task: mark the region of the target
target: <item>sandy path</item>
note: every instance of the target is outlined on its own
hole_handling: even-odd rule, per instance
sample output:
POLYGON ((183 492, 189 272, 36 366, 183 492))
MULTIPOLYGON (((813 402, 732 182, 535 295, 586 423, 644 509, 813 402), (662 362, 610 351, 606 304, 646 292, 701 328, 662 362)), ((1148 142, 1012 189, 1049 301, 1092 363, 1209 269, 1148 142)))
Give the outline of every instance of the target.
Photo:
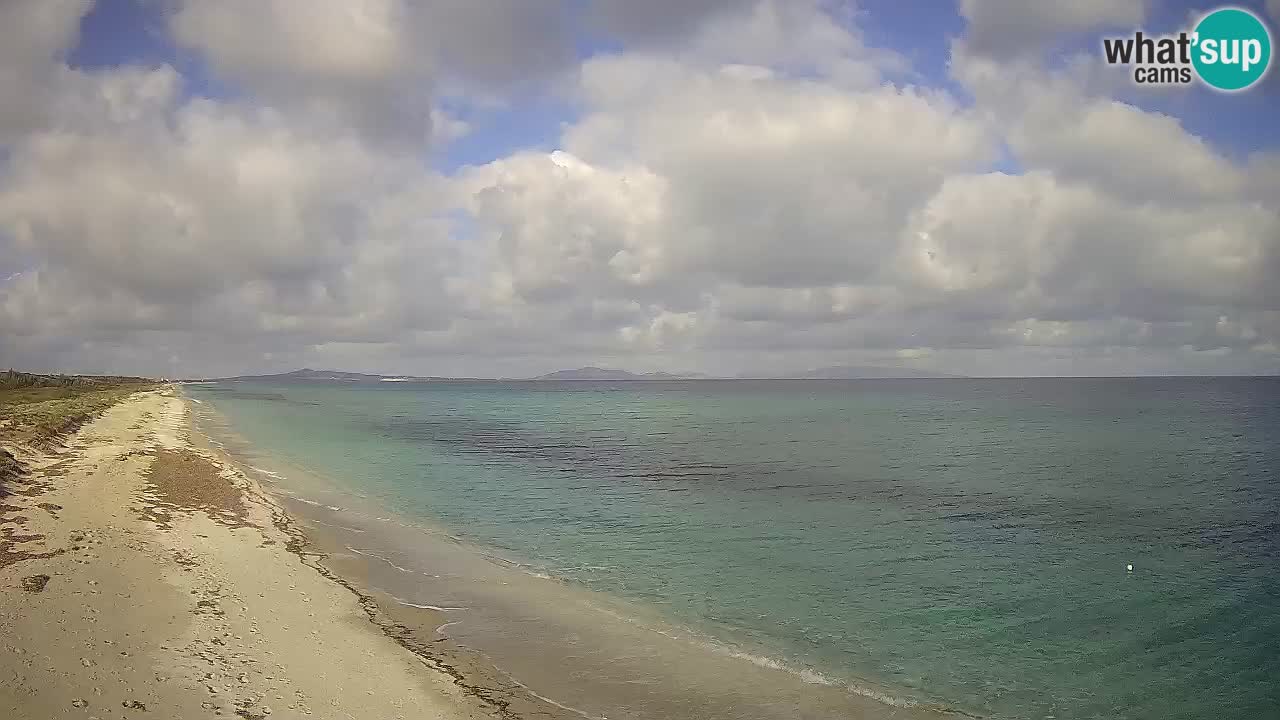
POLYGON ((218 716, 353 718, 482 718, 499 714, 378 630, 367 618, 355 594, 319 574, 288 549, 293 538, 275 524, 278 510, 252 490, 246 479, 189 445, 185 402, 170 392, 142 393, 116 406, 73 438, 65 451, 42 460, 34 467, 34 494, 8 498, 3 523, 23 534, 41 536, 18 546, 24 554, 58 553, 15 561, 0 568, 0 718, 205 718, 218 716))

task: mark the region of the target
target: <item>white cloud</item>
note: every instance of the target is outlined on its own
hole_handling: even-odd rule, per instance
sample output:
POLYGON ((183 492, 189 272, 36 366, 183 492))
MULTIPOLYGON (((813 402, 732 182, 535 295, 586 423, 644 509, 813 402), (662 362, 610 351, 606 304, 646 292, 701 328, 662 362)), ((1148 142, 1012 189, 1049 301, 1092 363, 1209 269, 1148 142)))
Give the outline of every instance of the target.
POLYGON ((581 96, 588 104, 582 121, 566 130, 563 152, 522 154, 470 170, 461 183, 476 225, 489 250, 482 264, 489 272, 453 285, 469 312, 562 334, 566 325, 601 329, 592 347, 607 348, 617 339, 628 349, 673 349, 685 343, 716 342, 717 326, 751 314, 739 302, 751 292, 790 294, 781 312, 808 317, 830 314, 803 297, 820 298, 846 314, 855 311, 863 291, 850 282, 869 282, 884 270, 906 211, 933 192, 949 172, 983 166, 994 151, 979 122, 943 95, 885 86, 854 93, 835 85, 771 72, 743 73, 738 67, 680 66, 645 54, 593 61, 583 68, 581 96))
POLYGON ((591 20, 614 35, 632 41, 668 40, 673 36, 684 37, 700 28, 706 20, 726 15, 751 5, 751 0, 652 0, 640 3, 629 0, 599 0, 588 7, 591 20))
POLYGON ((297 6, 283 2, 251 2, 231 0, 218 3, 186 3, 170 16, 175 40, 207 53, 216 69, 242 82, 274 84, 284 80, 301 80, 304 85, 322 88, 383 82, 398 75, 412 53, 409 40, 400 29, 406 20, 405 8, 394 0, 365 0, 361 2, 339 2, 326 0, 310 3, 307 12, 297 12, 297 6))
POLYGON ((416 162, 367 143, 359 133, 303 124, 296 117, 269 109, 199 99, 183 101, 173 69, 63 72, 57 123, 14 144, 0 183, 0 235, 7 236, 13 253, 29 260, 21 276, 0 287, 0 328, 29 352, 77 349, 68 338, 134 346, 139 333, 186 334, 178 353, 187 363, 200 361, 190 347, 201 333, 243 347, 308 344, 341 341, 387 341, 410 329, 439 327, 447 232, 436 214, 437 181, 416 162))
POLYGON ((1055 0, 960 0, 960 11, 968 23, 966 39, 972 50, 980 54, 1006 58, 1028 53, 1044 54, 1064 36, 1095 30, 1136 28, 1146 17, 1148 0, 1077 0, 1073 2, 1059 2, 1055 0))
POLYGON ((515 3, 502 0, 319 0, 307 3, 304 13, 293 0, 233 0, 211 3, 194 0, 180 0, 179 10, 170 16, 170 29, 176 42, 203 55, 218 75, 252 92, 260 102, 329 120, 336 126, 355 126, 371 139, 407 141, 421 145, 430 135, 433 94, 442 90, 478 99, 558 72, 571 64, 570 8, 559 0, 531 0, 515 3))
POLYGON ((1147 321, 1162 320, 1192 308, 1223 306, 1239 309, 1264 306, 1275 299, 1267 280, 1276 269, 1280 214, 1247 202, 1221 203, 1208 199, 1195 207, 1136 206, 1089 184, 1062 180, 1042 171, 1017 176, 1001 174, 951 177, 935 197, 911 219, 903 244, 902 269, 920 291, 942 294, 930 303, 974 315, 985 312, 992 318, 1088 320, 1120 316, 1147 321))
POLYGON ((1020 5, 998 20, 991 5, 964 3, 972 34, 955 44, 951 72, 973 100, 899 81, 911 71, 899 54, 869 44, 851 16, 817 3, 705 2, 685 7, 601 5, 592 21, 633 45, 572 65, 564 38, 539 30, 565 11, 559 4, 368 1, 318 4, 305 18, 255 3, 183 3, 172 17, 172 32, 236 92, 204 99, 171 66, 76 70, 62 62, 84 5, 6 4, 0 12, 48 13, 25 46, 0 46, 17 71, 0 76, 0 94, 41 89, 35 114, 0 111, 0 251, 0 364, 126 371, 215 373, 306 364, 406 372, 515 375, 580 362, 732 372, 878 360, 973 372, 1155 371, 1184 368, 1276 369, 1280 333, 1280 218, 1270 200, 1280 188, 1280 163, 1272 152, 1236 161, 1166 116, 1115 100, 1112 81, 1085 60, 1056 69, 991 34, 1010 22, 1031 38, 1124 24, 1140 7, 1020 5), (512 101, 520 78, 543 84, 551 76, 575 108, 550 150, 524 149, 444 177, 427 168, 428 142, 444 144, 484 126, 476 105, 449 114, 434 102, 442 90, 512 101))
POLYGON ((10 141, 22 133, 47 123, 48 89, 60 68, 60 60, 77 39, 80 18, 89 10, 92 0, 10 0, 0 5, 0 144, 10 141))
POLYGON ((428 137, 430 122, 431 58, 411 32, 411 9, 399 0, 319 0, 308 4, 305 13, 289 0, 230 0, 216 3, 184 2, 169 18, 174 41, 200 53, 220 76, 252 91, 259 100, 279 108, 293 108, 313 121, 324 120, 334 127, 356 126, 374 137, 403 137, 420 143, 428 137))
POLYGON ((1244 171, 1201 139, 1187 132, 1175 117, 1139 108, 1101 93, 1107 90, 1094 73, 1097 62, 1083 59, 1060 70, 1049 70, 1035 63, 995 61, 975 54, 963 43, 954 50, 952 72, 973 93, 1020 163, 1027 167, 1050 169, 1061 176, 1099 183, 1138 202, 1160 198, 1190 200, 1209 197, 1227 198, 1238 196, 1247 186, 1244 171))
POLYGON ((764 66, 795 74, 816 74, 832 84, 859 87, 875 85, 885 73, 905 73, 909 69, 906 59, 892 50, 870 47, 859 30, 852 11, 841 11, 838 6, 816 0, 762 0, 746 6, 741 12, 721 15, 718 22, 703 24, 690 40, 689 47, 682 55, 688 58, 720 65, 764 66))
POLYGON ((663 228, 654 228, 648 241, 666 261, 668 274, 705 273, 750 284, 786 285, 866 278, 891 246, 895 221, 949 172, 983 166, 994 151, 979 122, 944 95, 886 86, 855 92, 821 82, 775 75, 750 76, 714 68, 689 71, 643 57, 589 62, 582 72, 590 107, 582 121, 566 133, 565 145, 577 155, 598 164, 637 164, 665 179, 668 187, 663 228), (663 77, 660 93, 652 93, 647 82, 656 74, 663 77))

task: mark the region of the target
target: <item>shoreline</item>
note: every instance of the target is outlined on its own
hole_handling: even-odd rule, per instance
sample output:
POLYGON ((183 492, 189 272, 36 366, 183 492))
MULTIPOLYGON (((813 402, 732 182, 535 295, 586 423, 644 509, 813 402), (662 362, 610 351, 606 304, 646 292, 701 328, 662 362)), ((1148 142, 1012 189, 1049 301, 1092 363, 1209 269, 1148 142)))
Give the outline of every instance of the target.
MULTIPOLYGON (((397 618, 393 608, 398 607, 413 611, 434 613, 431 624, 441 621, 436 630, 448 624, 446 617, 437 613, 452 609, 430 605, 415 605, 378 591, 365 588, 324 564, 330 553, 318 549, 314 538, 300 527, 300 521, 281 507, 267 490, 237 469, 238 473, 251 484, 244 492, 254 495, 256 500, 273 508, 272 522, 278 530, 292 539, 284 549, 293 554, 305 565, 327 580, 346 589, 355 597, 371 626, 422 660, 429 670, 448 676, 463 693, 478 700, 492 712, 494 717, 512 719, 524 717, 511 708, 522 703, 518 693, 524 692, 539 700, 576 713, 571 709, 532 693, 527 687, 517 690, 489 687, 479 681, 487 678, 475 668, 461 669, 469 662, 484 662, 482 658, 463 658, 461 648, 441 652, 415 636, 405 618, 397 618)), ((550 717, 545 708, 536 708, 538 717, 550 717)), ((223 462, 236 463, 227 457, 223 462)))
POLYGON ((0 564, 0 612, 6 619, 0 630, 0 715, 15 718, 175 717, 404 717, 479 718, 556 717, 559 710, 517 687, 486 677, 464 659, 417 640, 402 617, 386 612, 376 597, 322 564, 324 557, 290 515, 229 457, 199 446, 187 399, 170 387, 135 394, 116 404, 45 455, 26 458, 30 475, 23 491, 8 498, 0 522, 17 553, 0 564))
MULTIPOLYGON (((788 660, 763 648, 741 644, 682 625, 675 625, 651 608, 536 571, 502 551, 454 536, 449 529, 405 515, 333 477, 268 452, 206 401, 190 399, 202 405, 199 417, 202 434, 246 474, 253 476, 313 545, 321 547, 325 571, 359 595, 372 599, 370 613, 392 619, 402 640, 441 655, 469 660, 480 684, 501 683, 565 712, 564 717, 703 717, 700 711, 741 718, 821 717, 902 718, 979 717, 959 709, 903 696, 889 687, 864 679, 843 679, 788 660), (648 685, 650 694, 645 700, 618 685, 618 675, 583 677, 601 665, 556 666, 552 675, 543 670, 558 657, 559 639, 541 634, 495 645, 493 628, 511 627, 510 617, 534 618, 541 624, 575 638, 573 654, 599 652, 595 641, 625 641, 624 656, 660 651, 670 662, 663 685, 648 685), (489 586, 511 586, 511 591, 478 596, 463 587, 478 580, 489 586), (565 607, 572 607, 584 620, 566 626, 562 621, 565 607), (583 625, 601 622, 626 628, 596 633, 583 625), (720 683, 726 673, 735 679, 720 683)), ((648 675, 621 683, 652 683, 655 676, 648 675)))
MULTIPOLYGON (((445 614, 466 608, 411 602, 377 586, 369 577, 372 566, 385 565, 398 572, 415 573, 376 553, 355 548, 341 534, 364 533, 363 529, 323 521, 317 514, 356 512, 373 520, 429 532, 501 566, 512 568, 519 564, 487 553, 439 528, 428 529, 399 516, 371 512, 378 507, 363 497, 354 497, 311 470, 272 457, 269 469, 255 465, 227 443, 242 444, 259 451, 250 439, 242 437, 231 425, 223 425, 217 435, 192 413, 188 417, 188 426, 196 446, 216 456, 219 463, 232 469, 247 482, 246 491, 274 510, 273 522, 295 542, 286 548, 319 574, 357 597, 370 625, 418 657, 434 671, 446 675, 467 694, 494 710, 494 716, 511 720, 526 717, 574 720, 605 720, 601 717, 540 694, 505 671, 481 651, 461 646, 442 633, 444 629, 460 622, 445 614), (303 496, 277 483, 301 475, 321 484, 308 492, 341 495, 345 504, 359 498, 361 510, 332 506, 303 496)), ((225 417, 204 402, 178 391, 184 401, 202 406, 203 419, 225 423, 225 417)))

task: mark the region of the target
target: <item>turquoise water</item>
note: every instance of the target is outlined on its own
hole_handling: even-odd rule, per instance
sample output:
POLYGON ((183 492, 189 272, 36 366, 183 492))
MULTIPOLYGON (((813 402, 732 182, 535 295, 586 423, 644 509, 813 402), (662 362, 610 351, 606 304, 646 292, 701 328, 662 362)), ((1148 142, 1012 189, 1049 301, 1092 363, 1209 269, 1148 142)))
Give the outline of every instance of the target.
POLYGON ((1280 718, 1280 379, 1047 379, 985 380, 285 385, 242 383, 187 387, 265 451, 314 470, 402 515, 438 525, 549 575, 653 608, 664 617, 834 682, 871 681, 900 698, 997 718, 1280 718))

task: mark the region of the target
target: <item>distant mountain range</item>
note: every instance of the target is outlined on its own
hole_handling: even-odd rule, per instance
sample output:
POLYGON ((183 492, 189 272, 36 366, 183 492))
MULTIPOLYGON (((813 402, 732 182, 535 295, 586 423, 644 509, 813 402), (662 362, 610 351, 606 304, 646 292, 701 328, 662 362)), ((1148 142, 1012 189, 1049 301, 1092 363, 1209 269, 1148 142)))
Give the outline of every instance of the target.
MULTIPOLYGON (((905 368, 870 366, 835 366, 782 375, 742 375, 735 378, 721 378, 699 373, 673 373, 663 372, 633 373, 627 370, 588 366, 580 368, 560 370, 526 379, 536 381, 625 381, 715 379, 894 379, 964 377, 905 368)), ((342 382, 434 382, 495 380, 491 378, 458 378, 431 376, 384 375, 304 368, 294 371, 274 374, 248 375, 200 380, 188 380, 188 382, 229 381, 263 381, 287 383, 342 382)))
POLYGON ((231 380, 266 380, 297 381, 342 381, 346 382, 377 381, 385 376, 369 374, 321 370, 304 369, 279 374, 251 375, 239 376, 222 379, 231 380))
POLYGON ((612 381, 645 380, 710 379, 711 376, 696 373, 682 374, 675 374, 663 372, 654 372, 637 374, 624 370, 588 366, 575 369, 560 370, 535 377, 534 380, 599 380, 612 381))
POLYGON ((437 381, 450 380, 455 378, 413 376, 381 375, 305 368, 289 372, 273 374, 251 375, 244 375, 231 377, 211 378, 205 381, 247 381, 296 382, 302 383, 309 382, 388 382, 437 381))

